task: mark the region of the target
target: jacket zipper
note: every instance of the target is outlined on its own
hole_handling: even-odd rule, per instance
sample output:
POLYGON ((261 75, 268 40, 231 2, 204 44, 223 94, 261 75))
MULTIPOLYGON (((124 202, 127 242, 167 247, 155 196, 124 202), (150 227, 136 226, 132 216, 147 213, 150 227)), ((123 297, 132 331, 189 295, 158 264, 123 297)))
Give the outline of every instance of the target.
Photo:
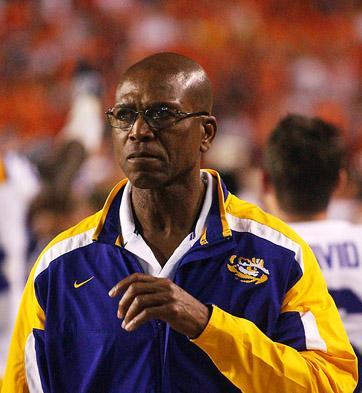
POLYGON ((164 361, 164 338, 163 325, 161 321, 159 320, 155 320, 156 334, 158 342, 157 345, 158 349, 158 353, 159 365, 157 368, 159 370, 157 374, 158 374, 158 380, 157 389, 159 393, 163 393, 163 383, 164 361))

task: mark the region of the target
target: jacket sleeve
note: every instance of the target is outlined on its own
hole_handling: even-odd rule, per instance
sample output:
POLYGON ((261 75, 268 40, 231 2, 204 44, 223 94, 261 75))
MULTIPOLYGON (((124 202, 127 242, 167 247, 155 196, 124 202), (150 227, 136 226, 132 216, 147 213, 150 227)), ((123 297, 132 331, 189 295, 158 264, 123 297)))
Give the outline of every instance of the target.
POLYGON ((214 306, 210 320, 204 331, 193 342, 206 352, 220 371, 244 393, 288 393, 317 392, 332 393, 352 393, 357 382, 357 364, 355 355, 346 334, 336 307, 327 290, 324 279, 314 256, 309 247, 302 244, 304 267, 304 273, 295 285, 286 293, 280 313, 298 312, 304 329, 306 350, 298 351, 292 347, 273 340, 267 336, 252 322, 243 318, 236 317, 214 306))
POLYGON ((24 290, 17 318, 13 332, 2 388, 2 393, 25 393, 29 392, 27 373, 30 378, 31 384, 35 374, 35 384, 40 381, 37 372, 37 367, 34 361, 35 350, 34 343, 33 331, 37 329, 43 331, 45 322, 45 315, 37 300, 35 293, 34 280, 34 275, 37 265, 36 263, 30 275, 24 290))

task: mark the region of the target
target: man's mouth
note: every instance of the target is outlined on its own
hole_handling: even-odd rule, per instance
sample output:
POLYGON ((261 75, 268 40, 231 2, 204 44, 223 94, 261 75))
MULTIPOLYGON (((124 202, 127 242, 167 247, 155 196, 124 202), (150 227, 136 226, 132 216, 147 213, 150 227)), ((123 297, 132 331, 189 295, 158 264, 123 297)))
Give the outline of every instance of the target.
POLYGON ((127 157, 128 160, 147 159, 160 159, 160 157, 154 154, 147 152, 134 152, 136 153, 132 153, 129 155, 127 157))

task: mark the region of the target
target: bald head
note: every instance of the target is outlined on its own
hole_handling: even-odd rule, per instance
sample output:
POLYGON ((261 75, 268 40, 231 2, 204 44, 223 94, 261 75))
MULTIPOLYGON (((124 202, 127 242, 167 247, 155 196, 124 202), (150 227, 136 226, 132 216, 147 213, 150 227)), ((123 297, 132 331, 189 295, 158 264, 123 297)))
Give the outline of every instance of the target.
POLYGON ((177 80, 183 88, 185 93, 193 103, 193 111, 206 111, 211 113, 212 109, 213 101, 211 85, 208 77, 205 71, 198 63, 187 57, 175 53, 163 52, 147 57, 128 68, 121 79, 120 84, 128 78, 143 77, 145 74, 149 76, 151 75, 155 78, 166 82, 170 79, 177 80))

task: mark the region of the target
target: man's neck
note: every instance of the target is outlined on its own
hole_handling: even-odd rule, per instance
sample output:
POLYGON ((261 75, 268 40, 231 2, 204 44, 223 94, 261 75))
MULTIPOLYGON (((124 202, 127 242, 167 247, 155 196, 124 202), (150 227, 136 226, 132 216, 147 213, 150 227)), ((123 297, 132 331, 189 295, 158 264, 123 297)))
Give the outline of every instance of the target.
POLYGON ((269 183, 269 187, 265 194, 265 198, 264 202, 267 209, 270 213, 288 223, 307 222, 321 221, 327 219, 327 209, 321 210, 315 213, 300 213, 287 211, 282 208, 276 195, 274 188, 269 183))
POLYGON ((325 220, 327 217, 327 212, 325 211, 320 212, 311 214, 302 214, 290 213, 282 211, 280 211, 280 213, 276 215, 281 218, 284 221, 290 223, 305 222, 318 221, 325 220))
POLYGON ((206 186, 200 177, 180 184, 175 184, 163 188, 151 189, 143 189, 132 187, 131 197, 134 219, 138 230, 152 250, 162 266, 164 264, 184 238, 193 230, 201 209, 204 197, 206 186))

